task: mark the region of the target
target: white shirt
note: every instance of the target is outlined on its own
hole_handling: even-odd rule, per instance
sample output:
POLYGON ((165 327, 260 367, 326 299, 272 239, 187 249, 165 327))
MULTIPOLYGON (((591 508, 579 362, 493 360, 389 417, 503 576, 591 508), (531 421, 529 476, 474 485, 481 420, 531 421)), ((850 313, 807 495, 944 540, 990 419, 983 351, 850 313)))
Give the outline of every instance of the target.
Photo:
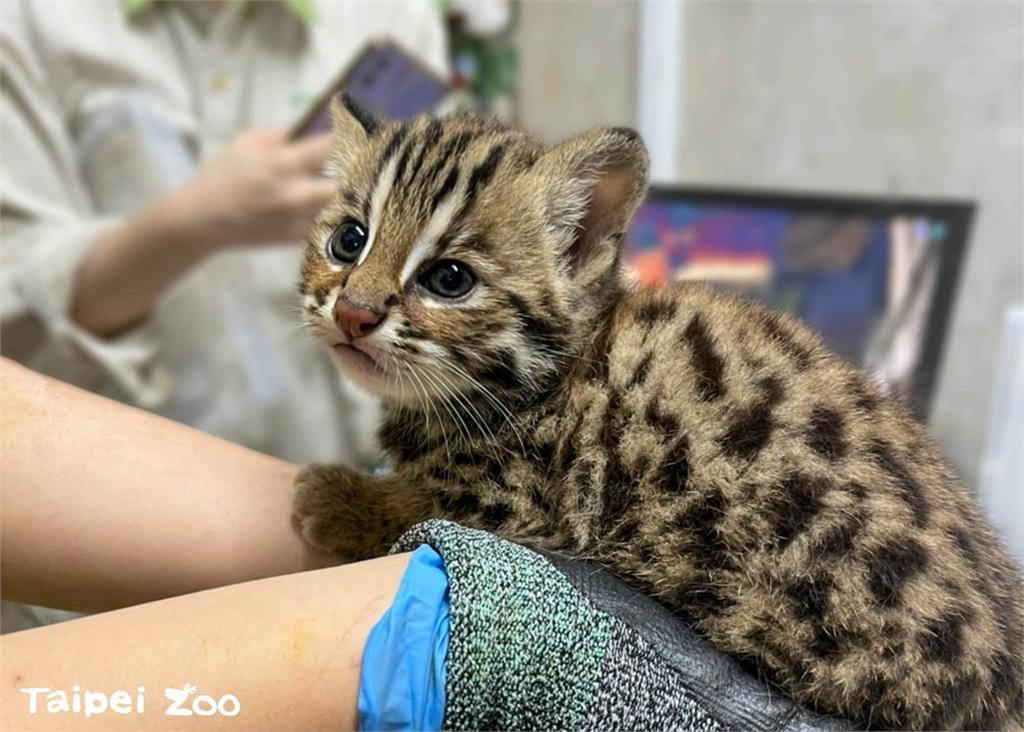
POLYGON ((287 127, 371 38, 390 37, 438 72, 445 73, 445 41, 441 20, 431 2, 322 2, 314 6, 316 18, 305 23, 278 2, 155 3, 130 17, 118 0, 86 2, 3 2, 0 11, 0 52, 3 66, 0 201, 2 352, 32 368, 89 389, 149 409, 217 435, 292 461, 365 459, 373 452, 375 419, 365 410, 372 402, 341 383, 328 357, 299 326, 296 291, 301 247, 293 245, 220 254, 186 276, 162 297, 149 322, 113 340, 96 338, 68 318, 75 269, 101 233, 185 181, 204 160, 237 132, 252 127, 287 127))

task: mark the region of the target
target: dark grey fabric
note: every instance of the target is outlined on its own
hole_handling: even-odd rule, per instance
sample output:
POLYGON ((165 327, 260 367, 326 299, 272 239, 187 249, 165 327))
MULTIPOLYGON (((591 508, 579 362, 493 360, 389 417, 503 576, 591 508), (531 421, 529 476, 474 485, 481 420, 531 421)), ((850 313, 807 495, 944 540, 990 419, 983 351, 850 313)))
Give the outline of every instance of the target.
POLYGON ((737 661, 717 651, 666 608, 592 563, 545 552, 545 557, 566 576, 570 583, 596 606, 634 631, 654 649, 662 661, 675 672, 688 693, 725 728, 749 730, 784 730, 788 732, 806 732, 812 730, 845 730, 856 729, 849 721, 820 715, 797 705, 747 672, 737 661))

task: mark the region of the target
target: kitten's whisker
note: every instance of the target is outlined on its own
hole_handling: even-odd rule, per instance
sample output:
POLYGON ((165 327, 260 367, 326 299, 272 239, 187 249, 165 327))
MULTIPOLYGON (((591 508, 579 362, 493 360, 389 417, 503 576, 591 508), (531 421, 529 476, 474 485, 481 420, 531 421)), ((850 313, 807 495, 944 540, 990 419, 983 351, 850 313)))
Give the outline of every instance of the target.
POLYGON ((507 408, 482 384, 461 367, 442 357, 441 364, 450 370, 453 375, 459 376, 468 381, 475 387, 500 411, 507 417, 511 418, 511 414, 507 408))
MULTIPOLYGON (((440 386, 436 380, 432 380, 436 388, 439 388, 438 395, 442 400, 450 416, 457 422, 456 426, 459 427, 459 433, 463 443, 469 445, 471 441, 471 432, 459 413, 459 411, 448 398, 444 389, 440 389, 440 386)), ((424 370, 423 374, 426 378, 429 375, 424 370)))
POLYGON ((441 358, 442 364, 452 371, 454 375, 460 376, 468 381, 481 392, 481 394, 490 400, 492 404, 508 418, 513 419, 513 415, 497 397, 485 386, 461 367, 445 358, 441 358))
POLYGON ((457 389, 455 384, 447 378, 441 372, 437 372, 435 376, 443 381, 447 387, 448 393, 460 403, 464 405, 476 424, 482 431, 486 431, 491 438, 494 439, 494 435, 486 423, 486 419, 482 424, 478 418, 483 419, 483 417, 471 402, 462 394, 457 389))
MULTIPOLYGON (((435 394, 436 398, 441 400, 443 406, 451 421, 455 423, 455 414, 449 401, 440 386, 431 375, 431 374, 424 370, 419 373, 425 381, 431 385, 433 393, 435 394)), ((462 438, 463 434, 460 429, 458 438, 462 438)), ((443 421, 439 413, 437 413, 438 419, 443 421)), ((450 449, 449 450, 449 460, 451 460, 450 449)), ((445 433, 446 441, 447 443, 447 433, 445 433)), ((456 422, 455 427, 460 427, 456 422)))
MULTIPOLYGON (((447 397, 451 397, 455 401, 449 403, 454 414, 459 415, 463 410, 459 409, 459 405, 462 405, 459 394, 446 382, 441 382, 439 373, 427 373, 425 370, 423 376, 429 377, 442 396, 448 401, 447 397)), ((468 425, 459 416, 459 420, 466 428, 465 440, 467 447, 472 444, 472 435, 469 430, 468 425)), ((493 445, 496 441, 494 435, 488 430, 490 438, 486 443, 493 451, 493 445)), ((477 419, 475 415, 469 412, 469 415, 474 421, 478 427, 484 428, 477 419)))
POLYGON ((421 403, 424 408, 424 414, 426 419, 428 432, 430 428, 430 424, 428 408, 434 411, 438 421, 438 427, 445 445, 446 454, 450 464, 452 460, 452 455, 447 433, 445 429, 444 421, 437 410, 433 402, 430 398, 427 387, 412 363, 406 364, 408 368, 410 375, 417 380, 422 390, 423 396, 421 403))
POLYGON ((443 379, 448 388, 447 391, 464 406, 475 423, 480 428, 482 433, 486 432, 487 439, 485 443, 490 449, 495 460, 500 461, 500 456, 496 453, 496 448, 500 446, 500 442, 488 424, 487 421, 472 402, 457 390, 454 384, 450 381, 440 372, 435 372, 434 376, 438 379, 443 379))
POLYGON ((401 379, 401 374, 392 368, 393 365, 386 354, 382 354, 382 361, 383 359, 382 369, 386 376, 388 381, 389 389, 396 381, 403 394, 405 390, 404 380, 401 379))
POLYGON ((523 456, 527 453, 524 442, 521 435, 514 422, 514 418, 509 409, 494 395, 487 388, 458 365, 453 363, 447 359, 442 357, 440 360, 441 364, 451 370, 454 375, 460 376, 470 382, 498 411, 515 435, 522 451, 523 456))

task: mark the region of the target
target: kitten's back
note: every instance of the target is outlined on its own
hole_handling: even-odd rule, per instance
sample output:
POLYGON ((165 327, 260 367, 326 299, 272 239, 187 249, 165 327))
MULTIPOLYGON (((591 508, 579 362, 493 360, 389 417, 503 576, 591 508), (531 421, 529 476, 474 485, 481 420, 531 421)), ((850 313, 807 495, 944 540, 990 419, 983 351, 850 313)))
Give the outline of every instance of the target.
POLYGON ((569 500, 595 509, 577 513, 574 535, 591 537, 605 560, 636 578, 695 622, 720 648, 755 659, 801 700, 879 724, 917 727, 992 726, 1021 708, 1021 589, 1019 575, 926 434, 899 404, 883 397, 863 375, 826 350, 808 330, 789 317, 700 286, 672 286, 626 294, 610 320, 603 382, 581 378, 573 399, 586 413, 571 449, 578 462, 590 467, 602 492, 569 500))

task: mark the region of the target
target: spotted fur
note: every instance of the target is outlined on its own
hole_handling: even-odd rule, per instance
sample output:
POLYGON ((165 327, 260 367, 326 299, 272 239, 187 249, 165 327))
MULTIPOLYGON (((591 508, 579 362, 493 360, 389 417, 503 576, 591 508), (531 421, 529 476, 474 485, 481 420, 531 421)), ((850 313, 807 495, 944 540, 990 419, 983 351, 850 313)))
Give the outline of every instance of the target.
POLYGON ((386 417, 380 435, 395 464, 394 474, 374 478, 342 466, 307 466, 299 475, 295 507, 310 541, 353 558, 378 556, 412 523, 430 517, 450 518, 534 546, 592 557, 668 604, 721 649, 741 657, 800 702, 876 727, 921 728, 1021 727, 1022 617, 1020 575, 921 426, 792 318, 697 285, 635 290, 619 277, 619 240, 646 186, 646 155, 636 133, 621 129, 596 130, 548 150, 518 131, 472 115, 385 123, 339 104, 336 112, 338 196, 321 215, 307 250, 301 283, 307 323, 336 351, 355 344, 373 359, 370 369, 342 363, 352 378, 383 397, 386 417), (416 274, 442 257, 462 261, 478 275, 475 290, 459 302, 441 302, 422 289, 416 274), (324 253, 331 231, 348 219, 369 227, 369 250, 354 267, 335 264, 324 253), (373 334, 349 343, 334 324, 331 311, 340 296, 385 318, 373 334))

